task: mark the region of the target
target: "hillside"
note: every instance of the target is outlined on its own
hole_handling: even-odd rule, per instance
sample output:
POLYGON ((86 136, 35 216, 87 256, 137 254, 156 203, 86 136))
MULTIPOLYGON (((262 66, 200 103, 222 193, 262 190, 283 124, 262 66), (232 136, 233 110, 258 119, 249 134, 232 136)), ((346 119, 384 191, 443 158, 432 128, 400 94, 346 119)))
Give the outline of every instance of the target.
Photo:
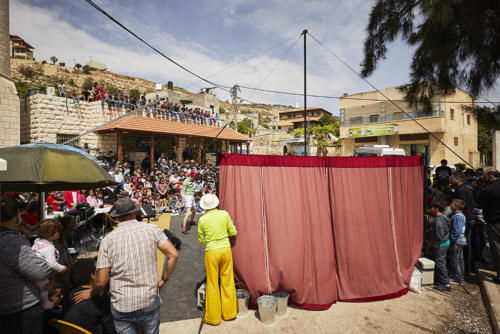
MULTIPOLYGON (((155 88, 156 83, 145 79, 132 77, 106 71, 95 70, 86 75, 82 70, 57 65, 45 64, 36 61, 17 59, 11 59, 11 74, 22 97, 24 97, 28 88, 33 87, 38 87, 43 94, 47 86, 52 86, 57 87, 58 82, 63 81, 66 85, 66 89, 69 93, 74 89, 79 94, 82 90, 83 83, 89 78, 94 82, 98 82, 107 92, 120 91, 127 95, 132 89, 137 90, 141 93, 153 92, 155 88)), ((241 113, 257 113, 264 119, 275 119, 280 111, 292 108, 287 106, 259 104, 242 104, 238 106, 241 113)), ((233 105, 220 100, 220 107, 224 109, 232 120, 233 105)), ((196 94, 179 87, 174 87, 174 90, 187 94, 196 94)))

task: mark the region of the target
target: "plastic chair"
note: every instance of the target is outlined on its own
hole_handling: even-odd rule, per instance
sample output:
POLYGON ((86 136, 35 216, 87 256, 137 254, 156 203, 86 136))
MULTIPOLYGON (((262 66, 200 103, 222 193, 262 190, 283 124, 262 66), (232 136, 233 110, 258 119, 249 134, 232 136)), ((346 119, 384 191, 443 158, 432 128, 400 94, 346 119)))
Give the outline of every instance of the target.
POLYGON ((62 334, 91 334, 93 333, 81 327, 65 321, 57 319, 50 319, 48 323, 52 327, 56 329, 62 334))

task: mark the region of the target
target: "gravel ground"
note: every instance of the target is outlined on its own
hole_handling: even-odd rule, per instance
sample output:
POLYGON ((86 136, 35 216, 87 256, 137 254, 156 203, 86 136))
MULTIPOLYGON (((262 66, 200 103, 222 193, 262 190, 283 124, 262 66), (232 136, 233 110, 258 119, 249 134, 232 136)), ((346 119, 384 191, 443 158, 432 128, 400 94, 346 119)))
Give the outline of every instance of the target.
POLYGON ((441 333, 452 334, 480 334, 487 334, 492 333, 492 331, 488 316, 483 302, 479 285, 476 284, 475 280, 475 276, 471 276, 464 284, 464 287, 469 291, 471 295, 468 295, 459 285, 452 285, 452 291, 447 298, 450 306, 448 320, 441 333))

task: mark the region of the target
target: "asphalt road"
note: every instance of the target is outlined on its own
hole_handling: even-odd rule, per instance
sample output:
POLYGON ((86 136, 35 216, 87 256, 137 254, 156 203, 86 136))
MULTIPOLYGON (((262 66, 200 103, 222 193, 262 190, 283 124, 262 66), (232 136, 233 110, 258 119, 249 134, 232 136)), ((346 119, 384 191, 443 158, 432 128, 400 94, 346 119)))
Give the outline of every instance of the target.
MULTIPOLYGON (((196 318, 201 318, 201 311, 197 309, 196 304, 195 289, 197 284, 206 276, 204 262, 204 247, 199 244, 197 240, 197 225, 193 225, 187 234, 181 233, 181 226, 184 215, 179 216, 171 216, 170 231, 182 241, 181 249, 175 271, 161 292, 161 297, 163 301, 161 312, 161 323, 196 318)), ((196 222, 200 215, 196 214, 196 222)))

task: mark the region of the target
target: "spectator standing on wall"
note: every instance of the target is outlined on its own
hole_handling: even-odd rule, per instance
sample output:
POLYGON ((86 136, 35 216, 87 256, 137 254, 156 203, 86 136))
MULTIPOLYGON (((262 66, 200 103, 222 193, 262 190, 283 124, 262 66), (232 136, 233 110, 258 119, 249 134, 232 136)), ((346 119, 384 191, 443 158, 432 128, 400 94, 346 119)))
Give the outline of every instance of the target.
POLYGON ((61 97, 65 97, 65 83, 64 85, 63 81, 59 81, 58 88, 58 96, 61 97))
POLYGON ((480 205, 483 210, 484 218, 487 224, 487 233, 489 241, 491 254, 492 258, 492 262, 497 272, 497 276, 493 280, 496 284, 500 284, 500 172, 493 168, 484 170, 484 174, 485 180, 488 184, 482 189, 475 181, 474 196, 476 202, 480 205))

